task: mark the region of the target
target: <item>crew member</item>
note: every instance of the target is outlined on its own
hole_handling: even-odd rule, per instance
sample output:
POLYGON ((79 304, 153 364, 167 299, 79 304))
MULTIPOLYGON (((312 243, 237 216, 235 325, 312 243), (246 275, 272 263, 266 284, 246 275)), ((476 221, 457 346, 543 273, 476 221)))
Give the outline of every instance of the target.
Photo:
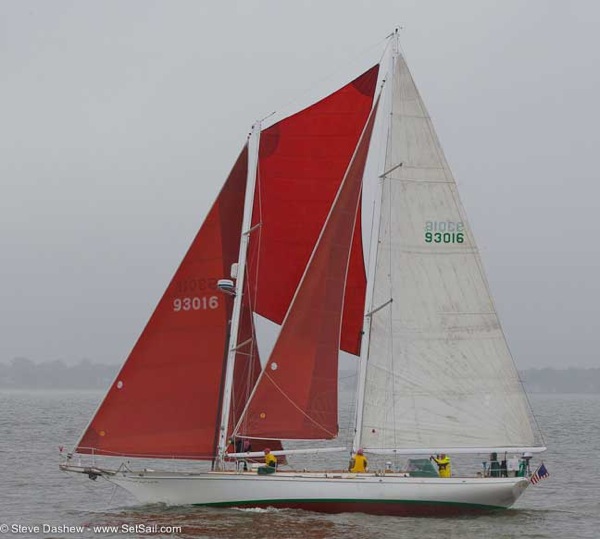
POLYGON ((446 454, 442 453, 436 457, 432 456, 431 455, 430 459, 435 461, 438 466, 438 472, 440 477, 447 478, 451 477, 451 467, 450 458, 446 454))
POLYGON ((265 464, 270 467, 275 468, 277 467, 277 460, 276 456, 272 454, 270 449, 265 447, 264 451, 265 459, 265 464))
POLYGON ((349 471, 353 473, 366 473, 368 464, 366 458, 364 455, 363 449, 358 449, 355 455, 351 459, 349 467, 349 471))
MULTIPOLYGON (((234 437, 229 441, 234 444, 234 449, 236 453, 243 453, 251 451, 251 445, 249 439, 243 438, 234 437)), ((243 469, 243 471, 248 471, 248 459, 238 459, 236 465, 237 469, 243 469)))

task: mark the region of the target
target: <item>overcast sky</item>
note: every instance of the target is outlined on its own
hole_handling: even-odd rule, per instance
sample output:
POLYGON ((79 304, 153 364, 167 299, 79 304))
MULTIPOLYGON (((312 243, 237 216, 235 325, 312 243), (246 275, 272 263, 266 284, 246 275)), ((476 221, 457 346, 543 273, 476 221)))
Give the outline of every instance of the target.
POLYGON ((600 187, 599 182, 600 8, 595 1, 431 1, 415 0, 251 1, 0 1, 0 10, 0 361, 22 356, 37 360, 123 362, 196 232, 241 147, 251 124, 271 112, 305 104, 310 93, 332 91, 337 83, 350 80, 380 56, 384 36, 402 24, 402 46, 448 157, 484 258, 489 280, 512 352, 519 367, 599 366, 600 187))

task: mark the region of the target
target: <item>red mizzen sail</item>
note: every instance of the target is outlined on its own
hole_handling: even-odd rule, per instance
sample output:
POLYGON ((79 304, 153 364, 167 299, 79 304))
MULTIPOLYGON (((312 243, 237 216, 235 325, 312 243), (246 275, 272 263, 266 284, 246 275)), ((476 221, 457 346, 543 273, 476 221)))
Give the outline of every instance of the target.
POLYGON ((232 263, 237 261, 240 241, 248 162, 248 152, 246 147, 238 158, 222 190, 144 330, 77 447, 79 453, 138 456, 150 456, 159 458, 176 457, 210 460, 214 457, 217 438, 228 323, 231 316, 232 300, 217 289, 217 279, 229 276, 232 263))
MULTIPOLYGON (((248 271, 254 300, 253 311, 280 325, 286 314, 350 161, 372 106, 379 66, 375 66, 353 81, 310 107, 275 124, 261 133, 257 187, 253 211, 253 226, 261 222, 259 241, 252 241, 248 255, 248 271)), ((341 342, 341 349, 359 355, 366 283, 359 213, 358 213, 348 274, 341 342)))
POLYGON ((365 128, 349 167, 284 321, 279 337, 246 411, 243 434, 255 437, 279 437, 285 439, 329 439, 337 436, 337 392, 338 358, 345 290, 355 223, 360 203, 363 176, 375 115, 374 109, 365 128))

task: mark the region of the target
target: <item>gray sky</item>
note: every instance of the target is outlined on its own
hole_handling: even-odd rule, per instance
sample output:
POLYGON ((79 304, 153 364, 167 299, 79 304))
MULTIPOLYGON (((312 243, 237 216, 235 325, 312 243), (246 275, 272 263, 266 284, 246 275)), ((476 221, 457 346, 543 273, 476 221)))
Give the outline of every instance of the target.
POLYGON ((123 362, 201 223, 243 143, 251 123, 276 109, 283 111, 292 99, 304 104, 310 92, 333 90, 336 83, 350 80, 380 55, 382 39, 400 23, 405 54, 437 129, 483 255, 490 283, 518 367, 598 366, 600 271, 599 152, 600 40, 597 29, 600 7, 595 1, 410 1, 406 0, 256 1, 102 1, 0 1, 0 361, 23 355, 37 361, 61 359, 71 362, 86 357, 98 362, 123 362))

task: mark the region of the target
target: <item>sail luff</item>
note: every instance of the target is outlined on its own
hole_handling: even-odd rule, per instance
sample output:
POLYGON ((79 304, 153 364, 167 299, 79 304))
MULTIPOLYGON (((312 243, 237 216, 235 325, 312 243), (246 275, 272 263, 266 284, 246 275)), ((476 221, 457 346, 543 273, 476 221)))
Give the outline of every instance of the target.
POLYGON ((234 380, 235 360, 237 352, 238 337, 243 298, 245 289, 245 281, 246 263, 256 183, 261 126, 259 121, 252 128, 248 142, 248 163, 244 209, 241 231, 239 255, 237 260, 238 266, 236 281, 236 291, 231 320, 227 359, 226 359, 222 406, 217 451, 217 466, 221 465, 227 449, 228 442, 227 438, 230 421, 232 391, 234 380))

